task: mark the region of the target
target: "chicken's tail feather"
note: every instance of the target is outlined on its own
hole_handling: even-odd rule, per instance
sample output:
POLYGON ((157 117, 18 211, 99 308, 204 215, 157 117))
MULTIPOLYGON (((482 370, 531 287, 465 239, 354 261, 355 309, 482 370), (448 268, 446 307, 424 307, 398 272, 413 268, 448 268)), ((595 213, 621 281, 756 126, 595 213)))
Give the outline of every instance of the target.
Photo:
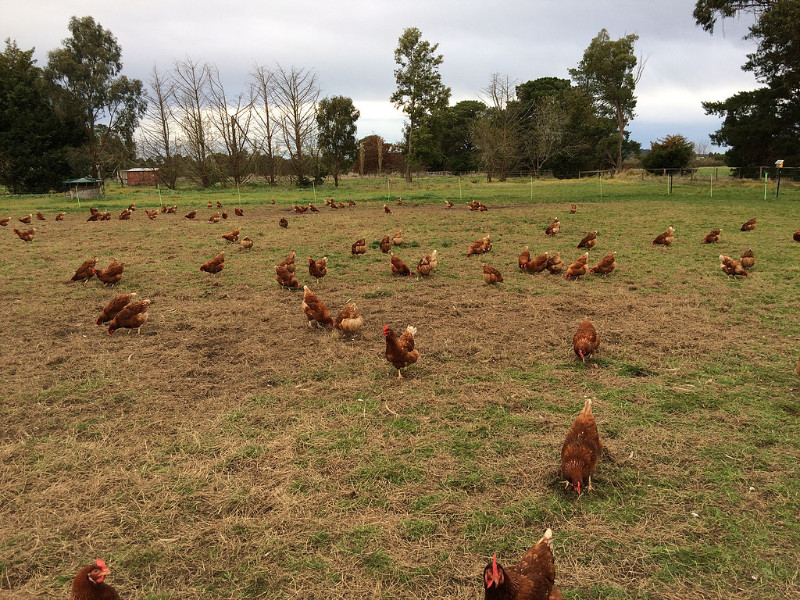
POLYGON ((552 529, 548 528, 544 533, 544 534, 540 541, 542 541, 546 543, 552 552, 553 550, 553 545, 552 538, 553 534, 552 529))
POLYGON ((414 327, 410 325, 406 327, 406 332, 410 332, 412 336, 415 336, 417 333, 417 329, 414 327))

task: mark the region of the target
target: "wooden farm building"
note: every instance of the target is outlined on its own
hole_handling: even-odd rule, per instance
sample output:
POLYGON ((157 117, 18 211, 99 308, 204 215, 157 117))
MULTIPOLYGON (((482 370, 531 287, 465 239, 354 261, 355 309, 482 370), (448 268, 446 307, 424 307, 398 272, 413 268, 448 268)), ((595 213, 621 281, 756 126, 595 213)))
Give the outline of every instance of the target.
POLYGON ((140 186, 138 185, 154 186, 160 183, 160 172, 158 168, 134 168, 123 171, 124 179, 128 186, 140 186))

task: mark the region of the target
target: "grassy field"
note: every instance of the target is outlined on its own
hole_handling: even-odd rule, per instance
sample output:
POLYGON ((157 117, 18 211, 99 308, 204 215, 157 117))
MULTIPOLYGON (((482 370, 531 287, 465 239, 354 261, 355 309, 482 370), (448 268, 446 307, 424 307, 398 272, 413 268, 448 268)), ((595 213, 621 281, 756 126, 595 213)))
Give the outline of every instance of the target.
POLYGON ((60 196, 0 196, 0 215, 13 219, 0 233, 2 401, 0 411, 0 598, 65 598, 77 568, 101 556, 114 571, 109 581, 126 599, 253 598, 481 598, 481 571, 492 554, 511 564, 550 527, 554 532, 557 583, 567 599, 800 598, 800 376, 799 244, 791 238, 800 225, 800 189, 785 182, 779 202, 761 183, 719 179, 711 194, 709 173, 693 181, 676 179, 671 196, 660 178, 488 183, 480 179, 358 180, 306 191, 250 186, 237 190, 163 192, 163 202, 178 205, 178 213, 149 221, 141 210, 160 204, 153 189, 114 190, 91 205, 117 212, 136 201, 132 220, 87 223, 88 209, 60 196), (591 398, 606 450, 593 480, 596 490, 580 496, 560 485, 560 443, 587 396, 591 398), (300 284, 308 284, 334 312, 354 300, 366 320, 355 341, 306 327, 300 292, 278 288, 272 267, 295 248, 300 284), (566 265, 581 255, 575 244, 593 229, 600 232, 589 263, 617 250, 617 271, 567 282, 562 276, 520 273, 516 257, 527 244, 533 253, 560 251, 566 265), (153 300, 142 332, 108 334, 93 322, 109 298, 128 291, 153 300), (384 357, 383 326, 416 325, 420 360, 401 382, 384 357), (440 266, 429 279, 393 278, 376 241, 402 228, 405 245, 394 251, 413 267, 420 257, 438 248, 440 266), (78 266, 93 255, 103 267, 115 256, 127 265, 116 289, 68 281, 78 266), (588 315, 602 339, 596 369, 586 369, 571 352, 572 334, 588 315), (719 253, 736 257, 752 247, 757 261, 748 278, 730 279, 719 270, 719 253), (43 210, 34 243, 24 244, 11 230, 18 216, 43 210), (317 285, 304 267, 307 256, 328 256, 329 275, 317 285), (227 245, 220 235, 237 227, 255 241, 251 252, 227 245), (468 242, 489 234, 495 248, 485 256, 465 258, 468 242), (198 271, 198 266, 224 249, 227 268, 216 277, 198 271), (482 281, 481 259, 501 270, 507 281, 491 288, 482 281), (208 223, 207 201, 221 201, 231 218, 218 224, 208 223), (669 248, 651 246, 652 238, 673 225, 677 241, 669 248), (322 214, 294 215, 289 206, 316 200, 322 214), (358 202, 352 209, 334 211, 321 204, 328 197, 358 202), (351 259, 350 246, 359 236, 368 239, 367 255, 351 259), (548 239, 543 232, 554 216, 562 221, 562 234, 548 239), (701 245, 704 233, 722 226, 719 245, 701 245), (487 213, 468 212, 463 204, 475 198, 491 208, 487 213), (759 219, 755 232, 738 231, 751 216, 759 219), (388 195, 394 215, 382 214, 388 195), (199 219, 182 218, 193 207, 199 219))

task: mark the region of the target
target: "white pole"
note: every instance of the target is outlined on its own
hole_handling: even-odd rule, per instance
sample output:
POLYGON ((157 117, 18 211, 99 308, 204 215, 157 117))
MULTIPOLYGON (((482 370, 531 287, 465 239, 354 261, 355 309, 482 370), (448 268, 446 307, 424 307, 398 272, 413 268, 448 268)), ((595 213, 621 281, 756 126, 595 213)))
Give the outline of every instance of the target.
POLYGON ((764 200, 768 199, 767 198, 767 181, 768 175, 769 174, 765 173, 764 180, 764 200))
POLYGON ((533 200, 533 179, 531 175, 530 180, 530 195, 531 203, 533 200))
POLYGON ((602 176, 602 174, 599 175, 600 183, 600 196, 602 199, 603 195, 602 176))
POLYGON ((462 200, 463 200, 462 192, 461 177, 459 177, 459 199, 462 200))
POLYGON ((713 173, 710 178, 710 184, 711 196, 713 199, 713 173))

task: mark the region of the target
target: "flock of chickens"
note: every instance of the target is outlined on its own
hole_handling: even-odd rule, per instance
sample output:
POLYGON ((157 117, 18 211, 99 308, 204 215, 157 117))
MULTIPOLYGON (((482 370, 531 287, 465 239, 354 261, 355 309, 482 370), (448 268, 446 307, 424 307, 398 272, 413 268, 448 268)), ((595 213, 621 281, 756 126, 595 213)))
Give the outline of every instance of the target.
MULTIPOLYGON (((524 554, 515 566, 503 567, 494 556, 483 572, 485 597, 512 600, 557 600, 563 597, 554 583, 555 577, 552 532, 549 528, 539 541, 524 554)), ((570 486, 579 494, 592 489, 591 478, 597 466, 603 447, 592 411, 592 400, 588 399, 567 433, 561 451, 561 470, 565 485, 570 486)), ((363 319, 355 303, 348 303, 334 320, 328 308, 306 284, 303 288, 302 309, 310 326, 334 328, 349 336, 356 336, 363 324, 363 319)), ((109 336, 120 328, 139 329, 146 323, 149 300, 134 301, 135 293, 117 295, 104 308, 95 323, 101 325, 106 323, 109 336)), ((111 573, 101 558, 78 571, 72 585, 72 600, 117 599, 119 594, 103 580, 111 573)), ((386 324, 383 328, 386 360, 397 370, 399 380, 403 377, 402 372, 417 361, 420 354, 415 345, 416 328, 410 325, 399 335, 386 324)), ((591 268, 587 267, 589 252, 596 244, 598 231, 583 236, 576 248, 588 250, 566 268, 565 278, 575 280, 587 274, 611 274, 616 268, 616 252, 607 254, 591 268)), ((95 276, 105 285, 114 285, 121 280, 125 265, 114 259, 106 269, 97 269, 97 257, 91 257, 77 269, 71 280, 87 282, 95 276)), ((518 267, 522 272, 537 273, 546 270, 553 274, 561 273, 565 267, 559 254, 546 252, 534 257, 527 246, 519 256, 518 267)), ((573 336, 573 351, 585 364, 597 351, 600 344, 597 332, 587 316, 573 336)), ((390 250, 403 244, 401 229, 392 236, 386 236, 378 243, 381 251, 390 255, 390 270, 393 275, 410 276, 411 268, 390 250)), ((294 250, 275 267, 277 284, 286 288, 299 288, 296 272, 295 254, 294 250)), ((756 261, 751 250, 747 250, 738 261, 720 254, 720 268, 729 276, 747 276, 746 268, 751 268, 756 261)), ((426 278, 438 265, 438 251, 434 251, 418 260, 416 272, 426 278)), ((327 275, 327 258, 316 259, 308 257, 308 273, 318 282, 327 275)), ((489 253, 493 246, 488 235, 468 245, 467 257, 489 253)), ((200 266, 200 272, 219 274, 225 266, 224 251, 200 266)), ((503 275, 495 268, 483 262, 483 281, 491 285, 503 282, 503 275)), ((652 244, 668 246, 674 242, 674 229, 670 227, 653 240, 652 244)), ((351 246, 351 256, 366 254, 366 240, 362 237, 351 246)), ((110 213, 91 208, 88 221, 110 219, 110 213)), ((15 227, 14 231, 23 241, 32 242, 35 232, 34 227, 22 232, 15 227)), ((702 239, 702 243, 716 243, 723 229, 714 229, 702 239)), ((544 233, 553 236, 560 234, 560 222, 556 218, 544 233)), ((240 228, 221 236, 230 243, 239 242, 240 228)), ((295 213, 320 212, 312 203, 308 208, 293 206, 295 213)), ((118 216, 119 220, 128 220, 136 207, 132 205, 118 216)), ((755 230, 756 218, 742 225, 743 232, 755 230)), ((484 211, 489 209, 482 204, 470 202, 469 210, 484 211)), ((227 219, 227 212, 212 214, 211 222, 227 219)), ((246 237, 241 240, 241 248, 252 249, 253 241, 246 237)), ((162 206, 161 213, 176 213, 177 207, 162 206)), ((345 208, 345 204, 331 201, 325 203, 333 208, 345 208)), ((197 210, 185 214, 186 219, 196 219, 197 210)), ((155 219, 157 210, 146 211, 148 218, 155 219)), ((288 228, 288 221, 282 217, 278 226, 288 228)), ((31 214, 18 220, 30 225, 31 214)), ((2 218, 0 226, 7 226, 10 218, 2 218)), ((243 209, 235 208, 235 215, 243 216, 243 209)), ((792 237, 800 243, 800 229, 792 237)), ((41 212, 37 212, 36 219, 47 220, 41 212)), ((384 213, 391 214, 391 209, 384 204, 384 213)), ((55 220, 63 220, 65 213, 60 213, 55 220)), ((454 205, 446 200, 447 209, 454 205)), ((572 204, 571 213, 578 208, 572 204)))

